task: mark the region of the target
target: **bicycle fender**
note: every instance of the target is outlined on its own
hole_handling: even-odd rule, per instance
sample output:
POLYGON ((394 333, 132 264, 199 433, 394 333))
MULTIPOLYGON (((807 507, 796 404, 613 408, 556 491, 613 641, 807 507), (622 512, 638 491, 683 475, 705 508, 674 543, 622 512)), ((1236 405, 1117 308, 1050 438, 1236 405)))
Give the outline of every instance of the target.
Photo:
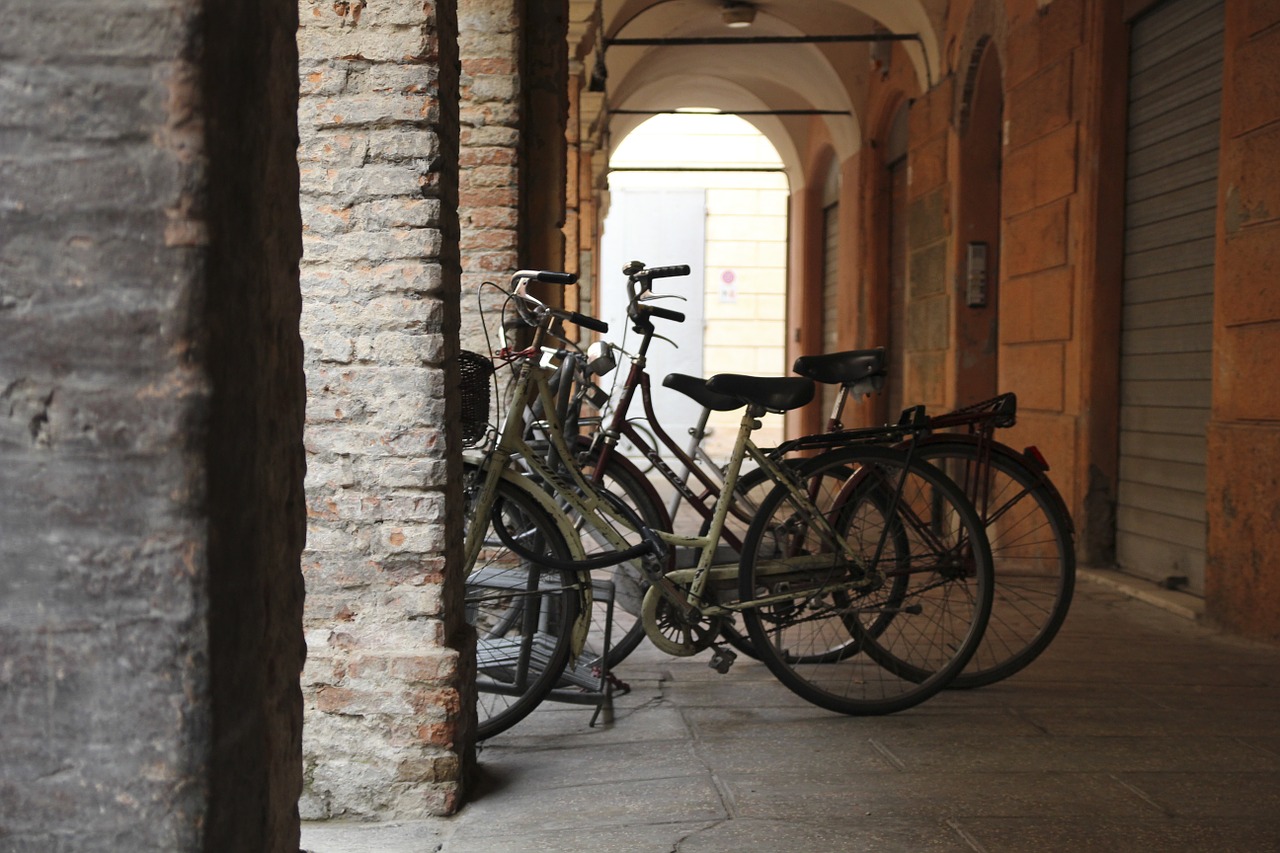
MULTIPOLYGON (((509 468, 504 468, 500 474, 501 479, 520 489, 535 500, 555 523, 564 537, 574 560, 584 560, 586 556, 578 531, 547 493, 533 483, 525 476, 509 468)), ((589 576, 580 585, 580 612, 574 626, 570 656, 575 659, 580 655, 585 645, 591 621, 593 599, 589 576)), ((488 469, 487 458, 481 453, 464 451, 463 456, 464 467, 482 471, 488 469)))

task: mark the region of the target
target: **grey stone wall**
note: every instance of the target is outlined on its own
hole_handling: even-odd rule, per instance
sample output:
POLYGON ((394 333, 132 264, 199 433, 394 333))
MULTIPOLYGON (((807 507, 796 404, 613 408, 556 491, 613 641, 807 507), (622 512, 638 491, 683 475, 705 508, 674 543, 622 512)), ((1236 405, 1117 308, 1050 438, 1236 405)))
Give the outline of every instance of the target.
POLYGON ((205 17, 195 0, 112 0, 94 5, 48 0, 32 5, 9 4, 0 40, 0 341, 0 777, 0 847, 7 851, 163 850, 296 850, 299 747, 301 480, 301 382, 296 261, 299 249, 293 122, 297 84, 291 49, 295 7, 274 0, 222 4, 220 20, 205 17))
POLYGON ((466 693, 474 645, 463 619, 457 556, 460 516, 457 499, 456 398, 446 378, 457 346, 459 284, 457 204, 458 147, 456 17, 453 4, 399 0, 375 4, 303 0, 300 9, 300 166, 305 249, 302 270, 307 371, 308 541, 303 563, 308 595, 305 617, 309 655, 303 681, 306 708, 304 818, 420 815, 456 809, 469 763, 471 702, 466 693))

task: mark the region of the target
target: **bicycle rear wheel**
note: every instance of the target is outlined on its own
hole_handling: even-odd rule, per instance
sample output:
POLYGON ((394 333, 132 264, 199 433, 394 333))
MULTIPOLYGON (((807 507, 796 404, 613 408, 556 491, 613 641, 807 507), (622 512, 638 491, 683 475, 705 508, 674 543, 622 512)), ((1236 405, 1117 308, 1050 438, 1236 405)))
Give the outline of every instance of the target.
POLYGON ((795 693, 824 708, 852 715, 890 714, 913 706, 942 690, 963 668, 979 644, 991 607, 992 579, 990 554, 980 520, 957 486, 933 466, 912 461, 901 451, 879 447, 859 447, 834 450, 803 464, 801 480, 810 491, 807 502, 778 486, 765 498, 744 542, 740 591, 743 601, 768 597, 769 602, 743 611, 751 644, 773 673, 795 693), (839 545, 813 521, 813 506, 824 515, 852 555, 846 560, 839 545))
MULTIPOLYGON (((564 560, 572 559, 572 553, 561 531, 535 498, 511 483, 501 481, 478 557, 469 569, 465 587, 466 618, 477 632, 477 738, 484 739, 510 728, 530 713, 553 687, 565 667, 571 649, 574 624, 580 611, 581 586, 577 573, 550 568, 517 555, 503 541, 503 536, 518 542, 524 551, 564 560)), ((472 515, 476 489, 466 489, 468 522, 472 515)))
POLYGON ((991 616, 981 644, 962 673, 951 683, 954 688, 969 688, 987 685, 1011 676, 1033 662, 1049 645, 1066 618, 1074 590, 1075 560, 1072 527, 1061 500, 1050 482, 1013 449, 998 443, 989 444, 989 466, 984 480, 980 478, 979 447, 970 441, 941 438, 922 441, 916 454, 941 468, 964 489, 983 519, 991 548, 995 583, 991 616))
MULTIPOLYGON (((640 615, 642 604, 649 585, 635 560, 592 572, 593 580, 612 582, 614 590, 609 652, 605 658, 610 669, 616 666, 635 650, 645 638, 645 631, 640 615)), ((671 531, 671 522, 666 510, 648 482, 633 463, 615 450, 609 457, 599 485, 606 491, 620 499, 640 517, 646 527, 667 532, 671 531)), ((601 600, 594 605, 591 632, 588 637, 588 649, 584 651, 584 659, 600 659, 608 608, 601 600)), ((603 542, 590 545, 593 534, 588 530, 583 538, 584 546, 606 550, 610 547, 603 542)), ((590 479, 595 461, 581 456, 584 475, 590 479)), ((625 537, 633 545, 637 536, 628 532, 625 537)), ((674 559, 668 559, 667 571, 674 567, 674 559)))
MULTIPOLYGON (((758 515, 761 502, 776 485, 761 468, 755 468, 744 473, 739 479, 735 491, 735 502, 743 514, 753 519, 758 515)), ((734 619, 726 618, 721 627, 721 636, 728 644, 739 652, 755 660, 760 660, 760 656, 753 645, 744 626, 740 626, 734 619)), ((801 465, 803 460, 784 460, 783 464, 795 467, 801 465)), ((710 522, 705 521, 699 533, 704 536, 708 533, 710 522)), ((739 535, 741 540, 745 541, 747 525, 743 525, 739 535)), ((726 524, 735 524, 738 520, 731 515, 726 524)), ((831 476, 837 472, 827 472, 826 476, 831 476)))

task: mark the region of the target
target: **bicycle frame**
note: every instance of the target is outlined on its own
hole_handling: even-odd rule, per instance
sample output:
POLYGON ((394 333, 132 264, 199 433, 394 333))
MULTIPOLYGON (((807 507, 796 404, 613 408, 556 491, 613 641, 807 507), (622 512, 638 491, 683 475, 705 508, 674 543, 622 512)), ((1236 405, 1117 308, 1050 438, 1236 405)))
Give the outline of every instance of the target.
MULTIPOLYGON (((555 369, 541 366, 539 356, 551 311, 537 318, 532 342, 520 351, 502 350, 497 356, 518 369, 508 414, 484 463, 485 476, 467 538, 468 566, 474 561, 487 518, 497 494, 497 483, 516 457, 532 477, 548 486, 561 510, 592 529, 612 550, 566 568, 584 573, 640 557, 640 567, 652 590, 688 617, 714 617, 796 599, 796 589, 750 596, 749 600, 719 601, 706 593, 713 578, 737 578, 741 570, 738 562, 714 566, 717 547, 727 532, 724 524, 734 511, 735 493, 744 460, 752 459, 771 482, 785 490, 799 525, 829 544, 833 550, 824 555, 791 554, 763 574, 785 574, 830 567, 833 554, 840 562, 860 563, 852 546, 835 530, 831 518, 815 502, 817 485, 784 461, 786 452, 823 445, 884 444, 907 435, 919 435, 922 416, 909 424, 814 436, 763 451, 751 438, 766 410, 757 403, 745 406, 722 485, 717 486, 657 423, 644 361, 652 334, 646 334, 638 355, 634 356, 622 398, 604 435, 594 473, 586 476, 577 464, 564 428, 563 401, 550 386, 555 369), (636 514, 615 497, 597 488, 619 435, 626 435, 707 519, 706 534, 693 536, 645 528, 636 514), (626 419, 637 388, 655 434, 699 480, 706 490, 700 496, 680 479, 626 419), (695 567, 664 574, 661 569, 667 548, 696 548, 699 556, 695 567), (524 410, 536 407, 542 414, 535 424, 542 438, 528 434, 524 410), (645 541, 641 546, 629 546, 622 531, 640 534, 645 541), (714 507, 705 506, 713 493, 714 507)), ((883 580, 878 558, 890 534, 885 526, 869 570, 859 579, 846 577, 805 590, 806 597, 865 587, 883 580)), ((912 456, 908 447, 901 479, 894 485, 886 513, 894 518, 912 456)), ((845 495, 870 469, 852 471, 841 491, 845 495)), ((505 541, 509 548, 520 551, 515 541, 505 541)), ((739 550, 742 542, 734 535, 731 540, 739 550)))
MULTIPOLYGON (((653 408, 651 382, 645 367, 644 348, 634 358, 620 398, 612 414, 610 426, 600 431, 599 451, 592 449, 594 483, 599 483, 606 473, 611 455, 618 452, 616 445, 620 438, 626 438, 675 489, 677 501, 683 498, 707 523, 712 523, 717 512, 716 506, 725 492, 732 494, 732 485, 728 484, 727 471, 716 470, 721 480, 713 479, 690 453, 683 449, 661 426, 653 408), (685 476, 678 475, 662 457, 660 449, 649 444, 642 433, 627 418, 637 391, 649 426, 658 442, 670 451, 685 470, 685 476), (699 494, 687 483, 691 474, 704 490, 699 494)), ((721 523, 721 533, 728 544, 740 552, 742 545, 740 538, 721 523)), ((751 519, 733 503, 729 503, 729 513, 745 524, 751 519)), ((696 448, 705 432, 705 410, 693 442, 696 448)))
MULTIPOLYGON (((652 534, 667 546, 698 549, 699 561, 694 569, 663 574, 651 569, 647 578, 662 596, 694 613, 709 617, 793 599, 794 595, 785 593, 735 602, 714 602, 705 594, 715 568, 737 577, 738 563, 713 566, 716 549, 733 502, 733 492, 744 460, 750 458, 762 467, 771 480, 786 487, 805 521, 840 549, 842 559, 852 560, 856 557, 832 527, 825 514, 813 504, 805 486, 769 453, 750 440, 750 433, 759 426, 759 413, 748 408, 741 419, 735 450, 725 471, 725 482, 709 515, 710 526, 706 535, 692 536, 652 530, 652 534), (672 579, 687 580, 687 585, 676 586, 672 579)), ((550 466, 544 448, 536 447, 525 438, 523 419, 509 416, 485 464, 486 477, 476 506, 491 507, 501 475, 512 459, 518 457, 534 476, 552 485, 561 503, 588 523, 616 551, 614 564, 633 558, 636 547, 629 545, 614 525, 635 532, 637 524, 589 483, 579 468, 572 464, 550 466)), ((548 382, 554 371, 536 365, 537 342, 529 348, 507 356, 509 362, 521 361, 513 392, 512 414, 535 399, 541 400, 543 415, 540 425, 557 459, 572 460, 548 382)), ((478 511, 468 532, 468 562, 474 559, 485 513, 478 511)), ((804 569, 803 559, 792 559, 782 571, 804 569)), ((817 595, 831 590, 824 588, 813 591, 817 595)), ((838 586, 849 587, 848 580, 838 586)))
MULTIPOLYGON (((680 656, 715 647, 712 666, 724 673, 735 655, 715 644, 725 615, 743 613, 751 635, 769 651, 768 666, 790 687, 817 704, 846 713, 886 713, 922 701, 950 680, 977 647, 991 605, 990 558, 976 515, 951 482, 927 467, 912 466, 911 451, 854 446, 798 463, 785 455, 799 444, 761 450, 751 439, 765 414, 806 403, 814 391, 808 380, 780 380, 724 375, 690 391, 716 409, 744 408, 720 489, 707 477, 704 496, 681 484, 698 504, 717 493, 701 535, 685 535, 647 527, 638 513, 577 464, 580 445, 568 388, 573 361, 553 369, 537 357, 554 321, 565 320, 606 332, 600 321, 544 305, 524 291, 528 280, 554 281, 565 274, 521 271, 512 277, 511 296, 522 319, 534 329, 528 346, 501 349, 493 358, 514 370, 505 420, 495 429, 483 429, 480 468, 469 473, 465 559, 470 573, 491 534, 518 560, 516 594, 542 602, 543 579, 559 574, 553 594, 587 603, 571 626, 546 607, 546 634, 539 636, 542 614, 497 586, 489 616, 495 644, 507 643, 508 626, 519 627, 521 656, 511 659, 515 680, 500 672, 487 692, 517 696, 515 702, 484 721, 494 732, 514 723, 548 693, 569 655, 581 654, 592 607, 592 572, 630 562, 648 583, 639 615, 645 633, 661 650, 680 656), (910 630, 886 633, 899 614, 926 613, 919 603, 904 603, 915 572, 929 572, 912 588, 927 596, 937 586, 978 577, 978 599, 961 593, 957 618, 967 621, 960 646, 930 638, 920 647, 910 630), (747 459, 773 484, 762 516, 752 520, 742 549, 749 559, 716 566, 716 556, 747 459), (846 660, 864 649, 868 657, 852 664, 844 692, 832 692, 791 667, 846 660), (938 495, 906 490, 912 470, 950 494, 961 524, 928 529, 938 495), (964 529, 964 539, 928 549, 942 559, 916 562, 902 530, 912 526, 942 545, 949 530, 964 529), (793 661, 784 647, 770 645, 763 631, 786 630, 798 626, 805 644, 817 638, 816 649, 793 661), (524 537, 527 529, 553 529, 529 499, 536 494, 542 507, 554 506, 558 531, 573 530, 576 546, 542 546, 562 536, 524 537), (697 549, 697 563, 691 570, 664 571, 673 548, 697 549), (880 695, 884 681, 862 674, 868 666, 902 689, 896 697, 880 695), (971 567, 965 558, 969 541, 977 544, 978 560, 971 567), (583 557, 588 541, 601 542, 603 551, 583 557), (905 638, 902 653, 887 647, 905 638), (538 648, 545 663, 534 669, 538 648), (529 679, 519 678, 527 659, 529 679), (872 524, 860 526, 865 511, 872 524)), ((649 415, 653 414, 642 349, 632 366, 624 407, 613 416, 614 436, 627 431, 670 480, 680 480, 637 431, 627 429, 626 412, 638 388, 649 415)), ((840 445, 885 444, 889 435, 915 434, 914 425, 857 432, 840 445)), ((945 586, 938 612, 951 613, 950 586, 945 586)), ((661 438, 677 452, 679 446, 655 423, 661 438)), ((676 316, 676 312, 647 307, 652 316, 676 316)), ((691 454, 677 454, 694 471, 691 454)), ((603 458, 614 448, 605 441, 603 458)))
MULTIPOLYGON (((992 447, 1000 443, 995 440, 995 430, 1013 426, 1016 421, 1016 395, 1010 391, 989 399, 942 414, 929 417, 926 429, 911 439, 917 446, 926 446, 931 442, 963 441, 976 447, 975 457, 956 481, 986 524, 996 522, 1004 511, 1022 495, 1013 495, 1002 507, 991 513, 988 474, 990 470, 992 447), (960 429, 964 432, 939 434, 939 430, 960 429)), ((1027 468, 1045 488, 1072 533, 1074 524, 1062 496, 1046 475, 1048 464, 1035 448, 1031 447, 1018 454, 1009 447, 1010 454, 1027 459, 1027 468)), ((844 436, 857 432, 843 427, 839 419, 847 398, 848 388, 840 386, 825 435, 844 436)))

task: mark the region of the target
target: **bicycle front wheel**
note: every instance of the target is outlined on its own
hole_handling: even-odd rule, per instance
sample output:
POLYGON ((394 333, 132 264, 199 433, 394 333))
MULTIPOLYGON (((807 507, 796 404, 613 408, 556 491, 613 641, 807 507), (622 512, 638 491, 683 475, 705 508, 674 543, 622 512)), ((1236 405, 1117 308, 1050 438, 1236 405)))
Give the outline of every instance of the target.
POLYGON ((964 489, 984 522, 992 554, 995 585, 991 616, 981 644, 962 673, 951 683, 954 688, 980 687, 1007 678, 1030 664, 1047 648, 1064 621, 1073 595, 1075 574, 1074 544, 1070 519, 1052 484, 1021 455, 1008 446, 993 442, 988 446, 989 462, 984 467, 977 443, 940 437, 921 442, 916 453, 943 470, 964 489))
POLYGON ((833 450, 802 465, 800 479, 805 495, 778 486, 765 498, 745 540, 740 581, 745 624, 755 650, 778 678, 800 696, 826 709, 853 715, 880 715, 908 709, 939 692, 961 671, 979 644, 992 602, 991 557, 982 524, 958 487, 939 470, 888 447, 856 447, 833 450))
MULTIPOLYGON (((644 597, 650 585, 639 567, 638 559, 593 572, 593 581, 610 581, 614 592, 614 605, 608 609, 604 600, 595 603, 586 659, 600 659, 608 610, 612 610, 612 619, 609 625, 610 646, 604 661, 611 670, 635 650, 646 637, 640 614, 644 597)), ((654 530, 671 531, 671 521, 656 494, 634 463, 615 450, 608 459, 599 486, 621 500, 636 513, 645 526, 654 530)), ((594 461, 583 459, 583 472, 589 479, 594 471, 594 461)), ((628 531, 624 537, 633 545, 637 535, 628 531)), ((584 546, 593 538, 590 530, 584 532, 584 546)), ((674 558, 668 560, 667 571, 674 567, 674 558)), ((607 543, 599 543, 600 548, 608 548, 607 543)))
MULTIPOLYGON (((551 568, 514 553, 503 540, 518 542, 524 553, 541 554, 560 560, 570 560, 573 554, 555 522, 531 495, 511 483, 500 481, 478 556, 468 572, 465 588, 466 620, 475 627, 477 636, 477 738, 484 739, 506 730, 528 715, 547 696, 565 667, 572 647, 573 628, 580 610, 581 585, 577 573, 551 568)), ((468 522, 473 515, 476 488, 466 489, 468 522)))

